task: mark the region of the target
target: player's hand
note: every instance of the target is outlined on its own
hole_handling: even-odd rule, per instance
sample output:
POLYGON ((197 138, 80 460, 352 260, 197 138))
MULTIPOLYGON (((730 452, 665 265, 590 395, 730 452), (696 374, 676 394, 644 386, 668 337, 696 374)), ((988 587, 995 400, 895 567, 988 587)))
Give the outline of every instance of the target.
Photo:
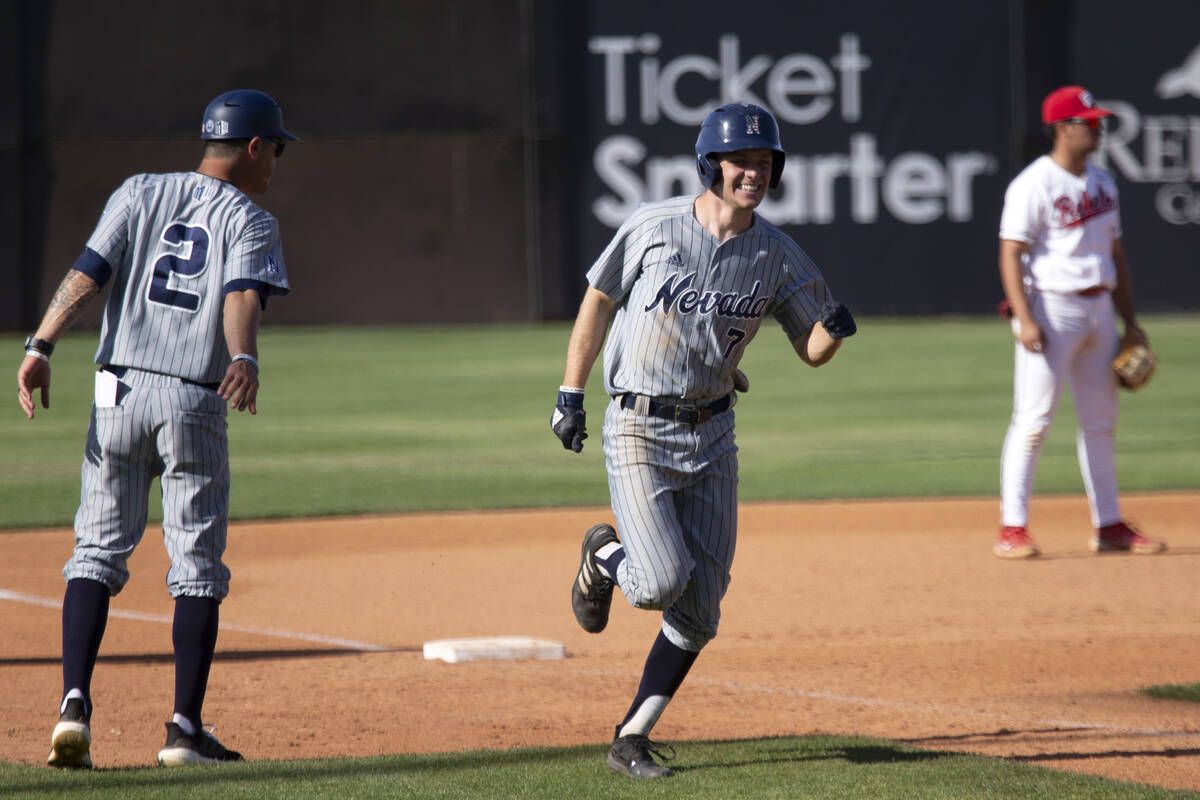
POLYGON ((1045 344, 1044 337, 1039 325, 1031 319, 1027 322, 1016 325, 1015 330, 1018 339, 1022 345, 1027 351, 1038 354, 1045 353, 1045 344))
POLYGON ((566 392, 559 390, 558 400, 550 421, 552 430, 562 443, 564 448, 578 453, 582 451, 583 441, 587 436, 585 424, 586 415, 583 409, 583 392, 566 392))
POLYGON ((41 401, 42 407, 48 409, 50 405, 50 397, 49 393, 51 372, 48 361, 27 355, 19 368, 17 377, 19 402, 28 419, 34 419, 35 402, 32 394, 36 388, 41 390, 41 401))
POLYGON ((1149 345, 1148 337, 1143 329, 1136 324, 1131 326, 1126 326, 1125 332, 1120 341, 1124 344, 1139 344, 1145 346, 1149 345))
POLYGON ((230 365, 223 380, 218 388, 218 392, 228 404, 229 408, 241 411, 249 410, 251 414, 256 414, 256 398, 259 387, 258 371, 247 361, 236 361, 230 365))
POLYGON ((829 301, 822 308, 820 318, 822 325, 831 338, 838 340, 846 338, 856 333, 857 327, 849 309, 842 303, 834 301, 829 301))

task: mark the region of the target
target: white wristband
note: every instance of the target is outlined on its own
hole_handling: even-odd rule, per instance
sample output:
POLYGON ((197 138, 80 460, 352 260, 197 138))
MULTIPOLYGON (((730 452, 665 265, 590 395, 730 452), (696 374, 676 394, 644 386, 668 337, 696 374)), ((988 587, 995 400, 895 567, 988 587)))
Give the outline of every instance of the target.
POLYGON ((241 361, 249 363, 257 373, 259 370, 259 366, 257 360, 254 356, 247 353, 240 353, 232 357, 232 362, 235 363, 241 361))
POLYGON ((44 361, 49 362, 49 356, 42 352, 33 348, 28 348, 25 352, 27 356, 31 356, 44 361))
POLYGON ((559 390, 561 392, 565 392, 579 394, 584 394, 584 388, 571 387, 563 385, 560 385, 559 390))

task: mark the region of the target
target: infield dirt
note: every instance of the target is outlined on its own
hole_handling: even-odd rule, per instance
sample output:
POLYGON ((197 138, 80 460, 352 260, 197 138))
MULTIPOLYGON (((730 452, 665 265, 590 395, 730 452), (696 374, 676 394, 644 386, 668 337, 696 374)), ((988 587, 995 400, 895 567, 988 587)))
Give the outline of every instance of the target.
MULTIPOLYGON (((1090 527, 1083 496, 1035 498, 1031 531, 1045 553, 1040 559, 1008 563, 990 555, 999 509, 995 499, 743 504, 733 578, 718 638, 706 649, 654 733, 665 741, 834 733, 886 737, 933 749, 976 753, 1174 788, 1200 789, 1200 706, 1142 696, 1139 686, 1200 681, 1200 493, 1124 495, 1124 511, 1149 534, 1169 540, 1169 552, 1157 556, 1093 555, 1087 549, 1090 527)), ((630 608, 617 593, 608 631, 590 636, 576 628, 567 597, 585 527, 612 517, 608 508, 523 512, 436 514, 245 523, 232 526, 227 560, 234 572, 205 711, 219 739, 253 759, 312 758, 607 742, 631 699, 660 617, 630 608), (454 664, 423 660, 422 642, 440 637, 530 635, 564 642, 568 657, 555 661, 484 661, 454 664)), ((69 530, 0 532, 0 761, 44 764, 60 695, 60 569, 72 548, 69 530)), ((153 764, 172 705, 171 604, 163 584, 167 560, 153 528, 131 562, 132 582, 115 600, 94 681, 93 757, 98 767, 153 764)))

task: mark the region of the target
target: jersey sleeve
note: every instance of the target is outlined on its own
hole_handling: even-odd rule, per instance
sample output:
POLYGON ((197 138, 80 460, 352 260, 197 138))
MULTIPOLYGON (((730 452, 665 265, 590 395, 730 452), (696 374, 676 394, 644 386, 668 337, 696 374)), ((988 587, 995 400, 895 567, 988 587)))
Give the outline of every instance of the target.
POLYGON ((269 295, 286 295, 290 290, 277 222, 271 214, 259 210, 251 214, 241 234, 232 246, 225 264, 224 293, 256 288, 264 302, 269 295))
POLYGON ((587 273, 588 284, 619 303, 627 296, 640 275, 645 254, 651 248, 663 244, 657 236, 658 225, 646 222, 642 214, 635 212, 620 228, 601 255, 587 273))
POLYGON ((96 227, 88 240, 86 248, 72 268, 83 272, 103 286, 111 275, 114 268, 122 261, 128 243, 130 215, 140 175, 128 179, 110 195, 96 227))
POLYGON ((803 250, 795 246, 788 248, 784 266, 785 278, 775 297, 771 310, 773 315, 781 325, 789 340, 793 341, 809 333, 820 317, 822 307, 833 298, 821 272, 803 250))
POLYGON ((1045 217, 1042 205, 1043 199, 1030 180, 1026 179, 1029 173, 1023 173, 1012 181, 1006 191, 1001 218, 999 234, 999 238, 1031 243, 1037 240, 1043 226, 1045 217))

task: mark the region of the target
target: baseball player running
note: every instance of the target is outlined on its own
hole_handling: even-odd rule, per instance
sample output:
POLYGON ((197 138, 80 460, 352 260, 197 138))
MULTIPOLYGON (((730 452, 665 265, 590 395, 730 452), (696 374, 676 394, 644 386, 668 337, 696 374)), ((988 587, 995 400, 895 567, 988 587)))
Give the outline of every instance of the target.
POLYGON ((172 637, 175 656, 175 710, 158 761, 168 766, 241 760, 204 729, 201 713, 217 636, 220 601, 228 594, 230 572, 221 561, 226 542, 229 489, 226 407, 255 414, 259 382, 256 339, 259 320, 268 296, 289 291, 276 220, 246 196, 265 192, 286 140, 297 140, 284 129, 279 105, 262 91, 237 90, 220 95, 204 111, 201 138, 208 141, 196 172, 134 175, 112 194, 86 247, 62 281, 37 332, 29 338, 17 378, 20 407, 33 420, 37 389, 43 408, 49 408, 50 360, 55 344, 91 298, 112 280, 96 360, 95 396, 82 467, 81 501, 75 520, 75 548, 63 571, 67 583, 63 605, 63 696, 48 763, 56 767, 90 767, 92 699, 90 684, 112 597, 129 579, 127 560, 145 531, 150 481, 158 475, 162 492, 164 541, 171 561, 166 583, 175 603, 172 637))
POLYGON ((1137 323, 1130 284, 1130 270, 1122 247, 1117 188, 1111 176, 1088 161, 1087 156, 1099 147, 1103 119, 1112 113, 1095 105, 1091 94, 1081 86, 1064 86, 1046 96, 1041 115, 1053 143, 1051 152, 1036 159, 1012 181, 1006 192, 1000 227, 999 269, 1006 297, 1011 306, 1015 336, 1014 407, 1002 453, 1002 522, 994 553, 1003 558, 1028 558, 1040 552, 1028 532, 1029 503, 1038 454, 1055 415, 1063 384, 1070 383, 1079 422, 1077 450, 1095 532, 1089 544, 1094 552, 1161 553, 1166 543, 1144 536, 1122 520, 1118 500, 1114 451, 1114 431, 1118 415, 1118 383, 1110 365, 1118 349, 1117 314, 1123 321, 1126 335, 1145 343, 1146 336, 1137 323))
POLYGON ((818 268, 789 237, 754 213, 769 189, 778 185, 785 160, 775 119, 759 105, 731 104, 713 110, 703 121, 695 149, 703 193, 643 205, 625 222, 587 274, 589 284, 569 340, 564 377, 550 425, 566 449, 580 452, 586 436, 583 387, 603 344, 605 393, 609 396, 603 429, 603 443, 615 526, 599 524, 586 531, 570 604, 583 629, 596 634, 607 625, 614 583, 634 607, 663 611, 662 629, 651 647, 634 701, 617 727, 606 762, 614 772, 636 778, 658 778, 673 774, 651 756, 668 757, 648 736, 702 649, 717 633, 721 601, 729 582, 736 536, 738 471, 732 407, 749 383, 736 367, 766 314, 778 319, 800 359, 814 367, 828 362, 856 327, 849 308, 833 299, 818 268))

